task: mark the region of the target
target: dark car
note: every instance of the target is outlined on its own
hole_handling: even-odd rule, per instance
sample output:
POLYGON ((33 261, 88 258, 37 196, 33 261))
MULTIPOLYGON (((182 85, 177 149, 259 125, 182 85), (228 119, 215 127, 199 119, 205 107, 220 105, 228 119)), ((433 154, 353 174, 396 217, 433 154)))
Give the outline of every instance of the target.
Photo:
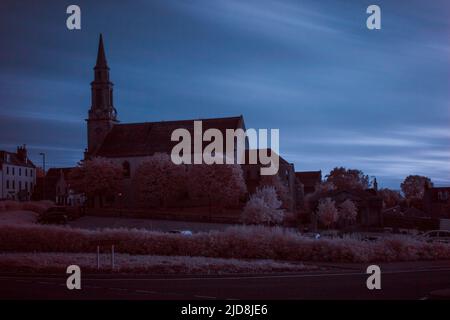
POLYGON ((69 221, 68 213, 65 207, 52 207, 47 210, 41 214, 39 216, 37 222, 43 224, 65 224, 69 221))

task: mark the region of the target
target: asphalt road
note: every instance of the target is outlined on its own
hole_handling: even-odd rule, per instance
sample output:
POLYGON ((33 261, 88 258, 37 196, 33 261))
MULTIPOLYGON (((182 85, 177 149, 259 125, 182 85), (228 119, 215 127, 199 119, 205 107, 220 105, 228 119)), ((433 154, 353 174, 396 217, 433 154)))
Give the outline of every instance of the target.
POLYGON ((93 230, 109 228, 133 228, 150 230, 167 232, 173 230, 189 230, 193 232, 209 231, 214 230, 221 231, 233 225, 231 224, 188 221, 164 220, 136 218, 113 217, 85 216, 69 222, 69 226, 76 228, 89 229, 93 230))
POLYGON ((91 275, 83 275, 82 280, 82 290, 67 290, 64 278, 59 276, 7 275, 0 275, 0 299, 118 299, 159 300, 212 299, 253 299, 257 300, 272 299, 415 299, 421 299, 427 296, 431 291, 450 288, 450 266, 448 262, 442 265, 412 269, 398 268, 388 268, 384 272, 382 266, 381 290, 368 290, 366 286, 367 275, 362 270, 348 269, 335 269, 324 272, 272 275, 247 276, 209 277, 130 277, 91 275))

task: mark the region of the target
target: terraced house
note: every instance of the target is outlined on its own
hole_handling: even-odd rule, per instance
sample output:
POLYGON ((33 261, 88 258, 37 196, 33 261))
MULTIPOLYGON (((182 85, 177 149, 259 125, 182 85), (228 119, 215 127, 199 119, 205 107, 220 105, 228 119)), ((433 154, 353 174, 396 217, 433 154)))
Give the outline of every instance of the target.
POLYGON ((26 146, 25 145, 17 147, 17 153, 0 150, 0 199, 29 200, 35 186, 36 180, 36 168, 30 159, 28 159, 26 146))

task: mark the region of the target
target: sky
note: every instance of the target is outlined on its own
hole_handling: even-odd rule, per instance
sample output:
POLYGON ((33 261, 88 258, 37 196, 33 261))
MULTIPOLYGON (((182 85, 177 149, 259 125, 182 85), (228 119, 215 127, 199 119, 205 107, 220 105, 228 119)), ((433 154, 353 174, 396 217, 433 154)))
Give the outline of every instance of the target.
POLYGON ((450 185, 450 108, 449 104, 450 2, 443 0, 424 1, 406 0, 385 1, 243 0, 63 1, 1 0, 0 5, 0 149, 14 151, 17 145, 27 144, 30 157, 37 165, 41 164, 40 152, 47 153, 47 167, 73 166, 82 158, 86 142, 86 118, 90 103, 90 87, 100 31, 103 35, 114 88, 114 100, 120 122, 124 123, 243 115, 247 128, 280 129, 280 154, 294 164, 297 171, 322 170, 324 176, 335 166, 361 169, 371 177, 376 176, 380 186, 397 189, 407 174, 428 175, 436 185, 450 185), (381 7, 381 30, 368 30, 366 7, 375 3, 381 7), (81 7, 81 30, 68 30, 66 8, 73 3, 81 7))

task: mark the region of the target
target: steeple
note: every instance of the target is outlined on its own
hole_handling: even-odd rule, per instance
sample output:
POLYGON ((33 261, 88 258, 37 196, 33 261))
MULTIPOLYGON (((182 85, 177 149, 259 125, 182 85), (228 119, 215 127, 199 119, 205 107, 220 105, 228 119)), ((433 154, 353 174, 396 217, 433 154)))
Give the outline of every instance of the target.
POLYGON ((91 106, 89 112, 89 116, 87 120, 88 124, 88 155, 93 155, 102 142, 104 138, 117 122, 117 113, 113 103, 113 84, 110 80, 109 73, 104 46, 102 34, 100 34, 96 64, 94 68, 94 79, 91 83, 91 106))
POLYGON ((98 49, 97 58, 95 69, 107 69, 109 70, 107 63, 106 57, 104 49, 103 40, 102 34, 100 34, 99 43, 98 49))
POLYGON ((109 68, 107 64, 102 35, 100 34, 96 64, 94 68, 94 80, 91 84, 91 96, 92 94, 91 108, 89 113, 89 117, 91 120, 93 115, 96 119, 110 119, 115 120, 116 116, 116 111, 113 105, 113 83, 109 79, 109 68))

